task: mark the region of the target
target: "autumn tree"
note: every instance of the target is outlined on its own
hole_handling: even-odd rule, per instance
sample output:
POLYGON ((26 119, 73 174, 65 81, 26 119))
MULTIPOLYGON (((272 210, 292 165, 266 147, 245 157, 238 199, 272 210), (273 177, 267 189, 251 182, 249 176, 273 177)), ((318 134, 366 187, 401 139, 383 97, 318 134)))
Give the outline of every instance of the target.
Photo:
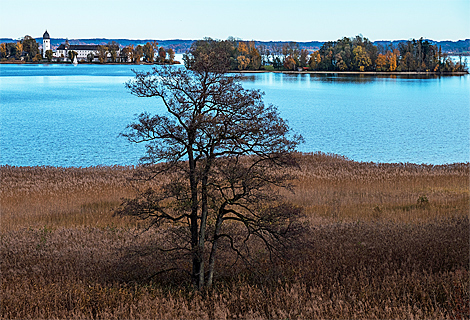
POLYGON ((283 64, 284 68, 286 68, 288 70, 295 70, 296 66, 296 63, 293 57, 289 55, 289 56, 286 57, 283 64))
MULTIPOLYGON (((187 67, 192 63, 193 58, 197 60, 202 61, 207 58, 201 59, 195 57, 207 57, 212 56, 212 60, 215 58, 219 59, 219 65, 228 70, 259 70, 262 64, 265 64, 267 58, 260 53, 259 48, 266 51, 266 46, 257 47, 255 41, 240 41, 230 37, 226 40, 222 41, 208 38, 194 42, 188 53, 183 58, 187 67)), ((283 66, 281 62, 279 66, 283 66)))
POLYGON ((175 51, 171 48, 170 47, 167 51, 168 56, 170 64, 172 64, 174 61, 175 55, 175 51))
POLYGON ((386 55, 382 54, 379 54, 377 59, 376 62, 376 70, 379 71, 387 71, 387 59, 386 55))
POLYGON ((309 65, 312 70, 316 70, 318 65, 320 64, 321 60, 320 52, 319 51, 316 51, 311 54, 311 56, 310 54, 309 65))
POLYGON ((217 257, 221 251, 230 251, 245 261, 249 256, 249 244, 254 239, 259 239, 269 253, 275 253, 277 246, 296 230, 296 219, 301 212, 297 207, 281 202, 276 187, 286 187, 289 176, 283 167, 295 167, 295 161, 292 153, 302 138, 292 134, 286 122, 282 119, 274 106, 263 104, 261 91, 243 89, 240 76, 218 72, 223 69, 218 59, 211 62, 202 56, 191 61, 192 70, 167 66, 153 68, 151 72, 136 72, 135 79, 127 83, 130 92, 139 97, 157 97, 166 109, 166 114, 158 115, 142 113, 123 135, 133 142, 146 144, 147 153, 143 158, 139 176, 154 180, 157 185, 143 190, 136 198, 127 200, 116 214, 133 216, 148 220, 153 226, 160 227, 161 232, 177 235, 156 249, 169 252, 187 253, 192 266, 190 271, 192 284, 198 289, 211 286, 214 280, 217 257), (160 179, 161 175, 168 175, 171 179, 160 179))
POLYGON ((253 44, 253 47, 250 48, 250 69, 255 70, 256 70, 260 69, 262 61, 261 60, 261 56, 259 52, 253 44))
POLYGON ((118 42, 112 41, 107 44, 109 55, 110 53, 111 62, 115 63, 117 60, 119 49, 119 44, 117 43, 118 42))
POLYGON ((132 45, 128 45, 123 48, 121 52, 121 62, 133 62, 134 60, 134 46, 132 45))
POLYGON ((247 57, 243 55, 239 55, 237 58, 238 64, 238 70, 245 70, 248 66, 250 63, 250 59, 247 57))
POLYGON ((414 64, 412 53, 409 51, 407 51, 402 57, 402 58, 400 61, 399 67, 399 71, 411 71, 413 70, 415 65, 414 64))
POLYGON ((364 70, 372 64, 371 60, 367 52, 362 46, 358 45, 353 50, 353 64, 356 70, 362 71, 366 71, 364 70))
POLYGON ((364 48, 370 60, 369 69, 374 67, 376 63, 376 61, 378 57, 378 49, 369 39, 365 38, 364 39, 364 48))
POLYGON ((5 50, 5 58, 10 58, 15 57, 16 53, 16 50, 17 44, 12 42, 13 43, 2 43, 6 46, 4 46, 5 50))
POLYGON ((335 43, 331 41, 324 43, 319 50, 320 57, 321 57, 320 61, 317 66, 318 71, 319 70, 324 70, 326 71, 335 70, 335 67, 333 62, 334 60, 334 51, 335 43))
POLYGON ((394 52, 388 51, 387 50, 386 56, 388 71, 395 71, 397 68, 397 58, 399 55, 399 51, 395 49, 394 52))
POLYGON ((153 63, 154 60, 155 50, 152 44, 148 42, 143 46, 143 52, 144 58, 146 62, 153 63))
POLYGON ((0 46, 0 58, 7 58, 7 50, 6 43, 1 43, 0 46))
POLYGON ((341 71, 346 71, 348 70, 348 66, 340 52, 335 55, 336 67, 341 71))
MULTIPOLYGON (((235 54, 236 60, 236 69, 241 70, 251 69, 252 70, 256 70, 260 69, 261 65, 261 55, 257 49, 254 41, 247 42, 241 41, 237 41, 239 42, 234 41, 234 43, 237 43, 236 56, 235 54)), ((230 55, 230 52, 226 53, 230 55)))
POLYGON ((238 51, 240 55, 247 56, 249 55, 249 51, 248 47, 245 42, 238 42, 238 46, 237 51, 238 51))
POLYGON ((165 63, 167 53, 165 49, 163 47, 159 47, 158 52, 158 58, 160 63, 165 63))
POLYGON ((136 63, 140 63, 141 59, 143 56, 143 47, 141 45, 137 45, 133 51, 133 62, 136 63))
MULTIPOLYGON (((191 70, 199 70, 212 71, 221 73, 231 69, 232 53, 236 50, 233 45, 232 41, 220 41, 209 38, 204 38, 206 39, 196 41, 192 44, 190 49, 183 55, 183 60, 186 67, 191 70)), ((238 67, 238 63, 235 58, 235 67, 238 67)))
POLYGON ((398 44, 398 50, 400 51, 400 55, 401 59, 399 61, 397 70, 400 71, 415 71, 417 66, 417 61, 415 58, 416 49, 414 44, 411 40, 406 42, 398 44))
POLYGON ((28 35, 27 35, 21 40, 22 45, 22 49, 26 54, 26 60, 30 60, 38 54, 40 53, 39 50, 39 46, 35 39, 28 35))
MULTIPOLYGON (((332 62, 335 67, 341 71, 352 70, 353 68, 353 55, 352 51, 354 42, 358 43, 358 40, 355 41, 351 38, 344 37, 340 39, 333 44, 333 53, 334 59, 332 59, 332 62)), ((360 38, 361 42, 362 44, 362 38, 360 38)))
POLYGON ((36 54, 32 59, 32 62, 38 62, 42 60, 42 55, 40 53, 36 54))
POLYGON ((309 55, 308 50, 304 49, 300 50, 300 66, 302 67, 306 67, 308 63, 308 59, 309 55))
POLYGON ((45 56, 49 63, 50 61, 51 63, 53 56, 53 51, 51 50, 46 50, 45 55, 45 56))
POLYGON ((104 45, 98 45, 97 49, 98 57, 100 63, 106 63, 108 59, 108 55, 107 57, 108 51, 108 47, 104 45))
POLYGON ((21 42, 19 40, 16 44, 15 49, 15 58, 18 59, 20 58, 23 51, 23 46, 21 42))

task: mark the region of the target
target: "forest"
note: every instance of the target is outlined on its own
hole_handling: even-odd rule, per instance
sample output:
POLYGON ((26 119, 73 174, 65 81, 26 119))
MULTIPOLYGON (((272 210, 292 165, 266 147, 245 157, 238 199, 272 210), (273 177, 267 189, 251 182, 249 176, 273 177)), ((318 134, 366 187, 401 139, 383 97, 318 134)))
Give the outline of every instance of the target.
POLYGON ((272 43, 271 45, 259 44, 253 41, 239 41, 233 38, 225 40, 216 40, 208 38, 194 42, 185 57, 186 67, 190 66, 187 61, 207 48, 217 46, 223 53, 229 61, 229 69, 241 71, 245 70, 312 71, 356 71, 401 72, 469 72, 466 63, 461 56, 459 61, 455 61, 447 54, 443 52, 441 47, 433 44, 422 38, 401 42, 396 45, 392 43, 385 45, 380 43, 377 45, 361 35, 354 37, 345 37, 336 41, 325 42, 318 50, 314 51, 303 49, 295 42, 283 43, 272 43))

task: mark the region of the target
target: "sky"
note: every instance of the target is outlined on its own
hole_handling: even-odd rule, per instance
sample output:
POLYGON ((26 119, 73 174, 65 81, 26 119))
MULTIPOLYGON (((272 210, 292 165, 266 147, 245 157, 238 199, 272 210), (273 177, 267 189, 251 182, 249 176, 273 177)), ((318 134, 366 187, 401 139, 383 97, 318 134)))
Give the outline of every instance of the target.
POLYGON ((157 40, 180 39, 200 39, 207 37, 218 39, 226 39, 231 36, 245 40, 276 41, 333 41, 343 37, 351 37, 361 34, 372 41, 387 40, 417 39, 421 37, 438 41, 466 39, 470 38, 470 0, 178 0, 174 1, 146 0, 12 0, 0 0, 0 38, 9 38, 18 39, 28 35, 37 38, 41 38, 46 28, 52 38, 84 39, 89 38, 128 39, 153 39, 157 40))

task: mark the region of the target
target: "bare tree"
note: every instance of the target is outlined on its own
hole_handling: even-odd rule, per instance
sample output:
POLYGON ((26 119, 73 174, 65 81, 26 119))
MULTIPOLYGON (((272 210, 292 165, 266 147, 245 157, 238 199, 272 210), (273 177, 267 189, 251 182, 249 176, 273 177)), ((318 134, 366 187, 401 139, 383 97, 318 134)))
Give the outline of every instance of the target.
POLYGON ((274 106, 264 104, 261 91, 243 89, 240 76, 211 71, 205 67, 191 71, 184 68, 163 66, 155 67, 152 72, 135 72, 136 77, 126 84, 131 93, 140 97, 158 97, 166 108, 166 115, 153 115, 142 113, 123 135, 133 142, 146 144, 147 153, 141 160, 142 164, 140 173, 149 180, 165 174, 172 176, 168 181, 161 179, 157 187, 142 191, 138 197, 126 201, 117 214, 134 216, 150 220, 155 227, 170 224, 179 230, 180 241, 176 241, 174 248, 166 247, 161 249, 188 251, 192 262, 191 281, 199 289, 212 285, 218 248, 223 244, 244 260, 249 253, 247 244, 254 238, 261 240, 269 252, 275 252, 276 244, 280 244, 293 228, 293 223, 300 212, 297 207, 281 202, 276 191, 280 187, 289 187, 287 180, 291 177, 281 168, 297 166, 292 153, 303 138, 293 134, 274 106))

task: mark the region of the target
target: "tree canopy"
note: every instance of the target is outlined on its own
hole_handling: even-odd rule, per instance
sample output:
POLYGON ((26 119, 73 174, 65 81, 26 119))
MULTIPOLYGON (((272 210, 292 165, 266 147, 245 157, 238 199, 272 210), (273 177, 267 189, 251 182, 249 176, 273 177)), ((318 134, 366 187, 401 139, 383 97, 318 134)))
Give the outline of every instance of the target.
POLYGON ((309 51, 305 49, 300 49, 298 44, 294 42, 284 43, 273 43, 269 45, 258 45, 253 41, 243 41, 230 38, 226 40, 216 40, 208 38, 194 42, 187 54, 186 60, 186 66, 190 68, 200 59, 207 58, 212 54, 219 58, 223 57, 224 64, 228 70, 257 70, 261 69, 272 70, 295 70, 299 68, 317 71, 412 71, 445 72, 467 71, 467 66, 461 61, 455 62, 436 45, 432 45, 429 41, 422 38, 399 43, 386 45, 381 44, 375 45, 368 39, 359 35, 351 38, 345 37, 336 41, 325 42, 317 51, 309 51))
POLYGON ((283 187, 288 188, 289 173, 282 169, 296 167, 293 153, 303 138, 292 133, 286 121, 282 119, 274 106, 264 104, 261 91, 243 89, 238 75, 227 75, 222 71, 227 60, 220 55, 211 66, 202 50, 197 53, 205 57, 192 64, 193 70, 164 66, 155 68, 150 72, 135 72, 135 79, 127 83, 130 93, 140 97, 157 97, 165 107, 166 113, 158 116, 142 112, 123 134, 132 142, 146 143, 146 154, 141 160, 140 177, 153 180, 166 174, 172 178, 159 180, 156 186, 143 189, 136 198, 127 200, 117 214, 134 216, 150 220, 152 225, 170 228, 176 236, 171 242, 161 246, 159 250, 186 252, 192 262, 191 279, 194 286, 200 289, 213 283, 216 258, 221 247, 232 251, 235 256, 248 261, 250 240, 257 239, 263 242, 268 252, 273 253, 277 245, 284 244, 284 239, 295 231, 296 219, 300 214, 300 210, 291 204, 283 203, 276 190, 283 187))
POLYGON ((39 54, 39 46, 35 39, 28 35, 27 35, 21 40, 22 45, 22 49, 25 53, 26 55, 25 57, 27 61, 31 60, 34 57, 39 54))

